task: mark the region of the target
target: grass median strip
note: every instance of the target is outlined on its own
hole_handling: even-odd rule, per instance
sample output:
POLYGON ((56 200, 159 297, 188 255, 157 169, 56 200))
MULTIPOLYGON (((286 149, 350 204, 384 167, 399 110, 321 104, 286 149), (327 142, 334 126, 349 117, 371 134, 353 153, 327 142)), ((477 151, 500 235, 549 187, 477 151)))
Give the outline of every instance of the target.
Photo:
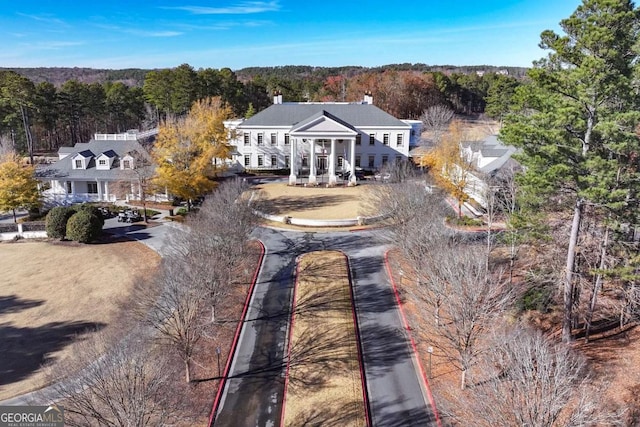
POLYGON ((366 420, 357 343, 352 308, 347 259, 341 252, 325 251, 307 254, 299 258, 297 283, 292 320, 288 381, 283 419, 285 426, 318 425, 361 426, 366 424, 366 420))

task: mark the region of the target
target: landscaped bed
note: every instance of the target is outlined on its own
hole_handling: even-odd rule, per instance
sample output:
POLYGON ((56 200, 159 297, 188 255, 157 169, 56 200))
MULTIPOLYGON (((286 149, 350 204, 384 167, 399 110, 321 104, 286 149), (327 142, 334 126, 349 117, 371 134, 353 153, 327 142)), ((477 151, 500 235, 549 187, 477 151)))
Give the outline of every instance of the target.
POLYGON ((348 267, 345 256, 341 252, 326 251, 307 254, 299 258, 298 273, 290 335, 288 376, 283 407, 283 426, 318 425, 361 426, 367 424, 358 351, 358 345, 353 315, 348 267))

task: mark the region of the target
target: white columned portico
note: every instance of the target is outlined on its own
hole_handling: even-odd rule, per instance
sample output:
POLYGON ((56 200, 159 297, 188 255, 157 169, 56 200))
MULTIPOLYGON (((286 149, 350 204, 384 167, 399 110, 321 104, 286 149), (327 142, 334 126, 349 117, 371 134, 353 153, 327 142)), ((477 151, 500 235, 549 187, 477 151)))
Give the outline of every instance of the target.
POLYGON ((355 170, 355 163, 356 141, 355 137, 350 139, 350 175, 349 186, 353 186, 357 184, 357 180, 355 170))
POLYGON ((295 186, 297 181, 296 158, 296 138, 291 138, 290 143, 290 166, 289 185, 295 186))
POLYGON ((336 148, 336 139, 332 137, 331 142, 331 151, 329 159, 329 185, 332 186, 336 184, 337 183, 337 179, 335 174, 336 154, 335 156, 336 148))
POLYGON ((310 164, 309 162, 310 172, 308 182, 311 186, 317 184, 316 169, 315 145, 315 139, 311 138, 310 140, 309 138, 310 148, 310 164))

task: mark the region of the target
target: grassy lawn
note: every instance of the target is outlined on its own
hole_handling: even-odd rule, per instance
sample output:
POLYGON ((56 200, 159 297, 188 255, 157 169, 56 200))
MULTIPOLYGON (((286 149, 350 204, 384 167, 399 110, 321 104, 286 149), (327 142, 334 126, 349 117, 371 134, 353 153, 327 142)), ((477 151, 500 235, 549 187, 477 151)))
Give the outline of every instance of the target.
POLYGON ((300 258, 298 266, 298 276, 293 327, 290 346, 291 353, 284 422, 285 426, 319 425, 362 426, 366 421, 354 323, 353 322, 347 263, 343 253, 326 251, 307 254, 300 258))
POLYGON ((105 244, 83 245, 70 242, 52 242, 21 241, 0 243, 0 260, 2 275, 0 286, 0 400, 43 387, 44 375, 41 365, 58 363, 74 350, 74 343, 86 336, 101 330, 124 328, 115 321, 123 317, 118 304, 129 296, 136 276, 147 273, 158 265, 159 259, 157 254, 142 244, 131 242, 116 242, 105 244))

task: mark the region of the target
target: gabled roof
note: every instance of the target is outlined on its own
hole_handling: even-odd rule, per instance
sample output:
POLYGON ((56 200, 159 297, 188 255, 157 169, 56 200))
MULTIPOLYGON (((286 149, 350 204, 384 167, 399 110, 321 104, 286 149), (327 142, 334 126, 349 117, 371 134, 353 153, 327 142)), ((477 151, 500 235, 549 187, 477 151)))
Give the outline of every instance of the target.
POLYGON ((84 151, 77 152, 75 156, 72 157, 81 156, 85 158, 90 158, 95 156, 91 150, 82 150, 84 151))
POLYGON ((350 124, 330 113, 325 110, 322 110, 295 125, 291 130, 293 131, 304 128, 308 125, 313 123, 321 118, 326 118, 335 122, 357 133, 357 130, 350 124))
POLYGON ((118 156, 114 150, 108 150, 106 151, 101 153, 98 157, 103 156, 105 156, 109 158, 114 158, 118 156))
MULTIPOLYGON (((123 170, 119 169, 117 159, 111 168, 101 170, 96 168, 95 161, 89 162, 86 169, 73 169, 72 160, 75 155, 69 155, 54 163, 37 169, 36 174, 38 178, 45 179, 59 179, 92 180, 96 179, 113 180, 118 180, 130 178, 135 178, 136 171, 131 170, 123 170)), ((123 157, 126 153, 138 153, 150 160, 148 152, 135 140, 92 140, 87 143, 78 143, 69 151, 69 147, 62 147, 59 152, 63 149, 67 152, 81 154, 86 155, 88 151, 92 157, 94 152, 109 156, 113 155, 115 159, 123 157)))
POLYGON ((353 128, 368 127, 394 127, 408 129, 412 127, 375 106, 370 104, 344 103, 285 103, 283 104, 274 104, 238 125, 238 129, 261 127, 292 127, 315 116, 324 112, 328 114, 353 128))

